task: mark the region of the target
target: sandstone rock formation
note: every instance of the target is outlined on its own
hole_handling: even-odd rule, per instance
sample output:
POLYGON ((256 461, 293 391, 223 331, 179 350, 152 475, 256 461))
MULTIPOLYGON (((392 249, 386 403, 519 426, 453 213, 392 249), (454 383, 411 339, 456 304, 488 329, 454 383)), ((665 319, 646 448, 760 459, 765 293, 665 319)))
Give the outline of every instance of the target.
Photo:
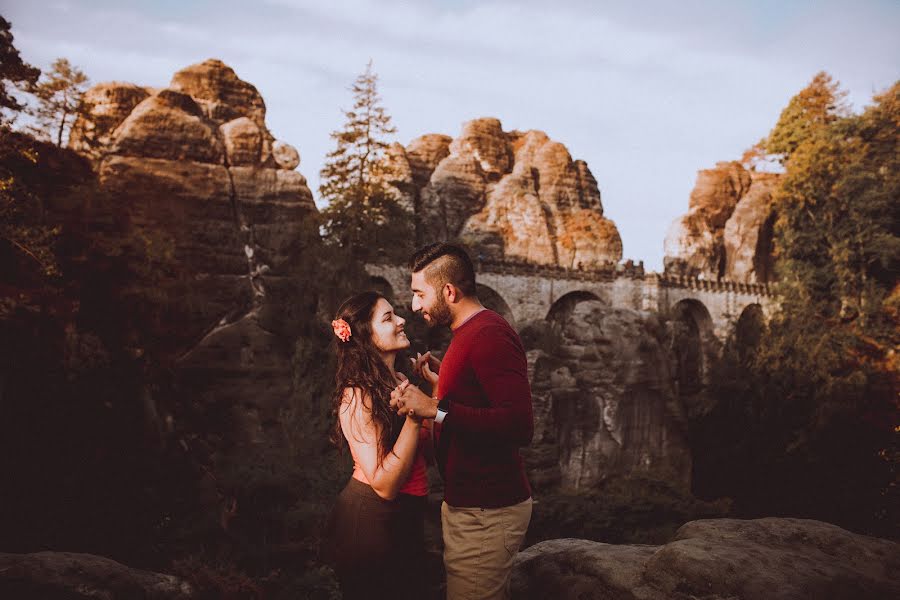
POLYGON ((290 259, 289 246, 301 235, 304 218, 316 209, 304 177, 293 170, 300 160, 295 148, 276 142, 265 126, 265 103, 253 86, 239 79, 231 68, 216 60, 208 60, 175 73, 170 87, 152 93, 131 84, 101 84, 88 91, 92 113, 76 123, 69 146, 94 156, 103 187, 116 196, 130 198, 129 216, 137 226, 166 233, 175 239, 174 258, 195 275, 194 291, 199 309, 194 336, 209 329, 240 306, 248 306, 248 298, 265 296, 265 276, 273 280, 290 259), (96 140, 108 141, 98 147, 96 140))
POLYGON ((766 283, 774 280, 772 234, 775 217, 772 208, 772 195, 778 182, 778 176, 770 173, 752 173, 751 187, 737 205, 730 219, 726 222, 723 238, 725 250, 726 278, 733 281, 748 283, 766 283))
POLYGON ((418 242, 425 240, 459 239, 468 245, 483 259, 523 261, 537 264, 587 268, 620 261, 622 254, 621 240, 613 222, 604 217, 598 185, 584 162, 573 160, 564 146, 540 131, 504 132, 498 119, 482 118, 465 123, 458 138, 431 134, 417 138, 405 148, 397 144, 389 150, 388 159, 394 170, 392 183, 398 190, 404 205, 411 208, 419 223, 418 242))
POLYGON ((148 600, 187 600, 193 597, 191 585, 174 576, 131 568, 110 559, 89 554, 61 552, 39 552, 32 554, 0 554, 0 598, 64 598, 68 600, 111 600, 121 598, 140 598, 148 600))
POLYGON ((232 404, 239 436, 248 441, 260 439, 262 423, 271 423, 290 390, 290 357, 274 347, 272 326, 264 322, 277 308, 287 269, 300 258, 299 243, 310 236, 308 218, 316 209, 304 177, 296 170, 300 154, 288 144, 276 141, 265 125, 265 103, 255 87, 237 77, 232 69, 218 60, 209 60, 177 71, 167 89, 151 90, 130 84, 99 84, 86 93, 91 112, 75 124, 69 146, 93 158, 104 190, 117 200, 134 229, 134 236, 165 257, 171 270, 178 274, 173 281, 146 282, 191 314, 171 337, 178 337, 182 373, 194 383, 197 400, 232 404), (268 384, 248 390, 234 379, 249 384, 263 379, 268 384))
POLYGON ((82 99, 90 115, 90 119, 79 119, 74 123, 70 136, 69 147, 81 153, 96 157, 106 148, 111 145, 111 134, 125 119, 137 105, 150 95, 151 91, 147 88, 128 83, 118 82, 99 83, 87 90, 82 99))
POLYGON ((725 279, 745 283, 764 283, 772 281, 772 194, 778 180, 778 175, 746 170, 739 162, 719 162, 714 169, 700 170, 695 187, 690 196, 689 211, 671 225, 664 242, 664 264, 667 271, 710 279, 725 279))
POLYGON ((532 387, 536 426, 534 441, 525 454, 530 475, 538 487, 559 483, 564 490, 581 491, 595 489, 610 476, 639 476, 668 482, 677 489, 688 490, 690 484, 691 460, 686 438, 686 423, 672 384, 671 357, 667 349, 665 330, 655 316, 627 309, 613 308, 598 300, 584 300, 553 318, 559 337, 559 346, 546 353, 530 354, 533 370, 532 387))
POLYGON ((888 599, 900 596, 900 545, 890 541, 856 534, 824 522, 789 518, 765 518, 753 520, 716 519, 689 522, 682 526, 670 542, 661 546, 635 545, 613 545, 584 540, 562 539, 538 543, 517 556, 512 578, 512 597, 517 600, 553 598, 564 599, 631 600, 783 600, 809 598, 820 600, 888 599))

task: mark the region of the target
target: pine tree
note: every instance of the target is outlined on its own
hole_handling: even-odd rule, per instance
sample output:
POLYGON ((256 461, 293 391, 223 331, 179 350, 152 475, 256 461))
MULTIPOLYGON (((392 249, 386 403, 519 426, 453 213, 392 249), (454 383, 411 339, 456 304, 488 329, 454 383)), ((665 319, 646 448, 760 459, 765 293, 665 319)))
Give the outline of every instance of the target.
POLYGON ((79 69, 71 65, 66 58, 58 58, 51 66, 51 70, 34 86, 32 91, 39 101, 33 112, 37 120, 36 133, 55 139, 56 145, 61 147, 71 127, 82 108, 82 98, 87 87, 88 77, 79 69))
POLYGON ((0 125, 7 121, 8 110, 14 113, 21 111, 23 106, 10 92, 8 87, 9 83, 14 87, 23 86, 27 88, 35 83, 40 75, 40 70, 22 61, 18 51, 13 44, 13 36, 10 30, 12 25, 0 15, 0 125))
POLYGON ((780 161, 784 164, 799 145, 820 129, 840 118, 848 115, 849 109, 845 102, 846 92, 841 90, 838 82, 832 80, 831 76, 824 71, 818 73, 806 87, 791 99, 788 105, 782 112, 776 125, 766 140, 762 142, 768 154, 780 155, 780 161))
POLYGON ((384 155, 389 145, 388 137, 397 132, 383 106, 377 90, 377 78, 370 60, 364 73, 357 78, 351 88, 354 98, 353 109, 343 111, 346 120, 342 129, 332 132, 331 136, 336 142, 336 148, 327 155, 325 167, 320 172, 322 180, 319 190, 321 198, 328 201, 328 206, 322 211, 324 232, 327 241, 349 251, 359 259, 373 259, 381 252, 405 252, 413 241, 406 231, 409 227, 408 217, 397 204, 395 191, 387 182, 390 177, 390 169, 384 155))

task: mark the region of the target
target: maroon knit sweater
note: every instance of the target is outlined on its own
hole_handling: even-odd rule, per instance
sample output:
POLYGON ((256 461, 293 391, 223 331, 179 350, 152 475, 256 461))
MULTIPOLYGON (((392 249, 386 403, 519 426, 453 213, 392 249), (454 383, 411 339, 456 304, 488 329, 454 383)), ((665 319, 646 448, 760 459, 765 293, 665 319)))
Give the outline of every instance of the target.
POLYGON ((449 401, 449 413, 441 425, 436 425, 437 456, 445 484, 445 500, 450 506, 493 508, 509 506, 526 500, 531 494, 518 448, 530 444, 533 433, 532 399, 528 378, 525 352, 519 336, 499 314, 484 309, 454 330, 452 340, 440 367, 438 396, 449 401))

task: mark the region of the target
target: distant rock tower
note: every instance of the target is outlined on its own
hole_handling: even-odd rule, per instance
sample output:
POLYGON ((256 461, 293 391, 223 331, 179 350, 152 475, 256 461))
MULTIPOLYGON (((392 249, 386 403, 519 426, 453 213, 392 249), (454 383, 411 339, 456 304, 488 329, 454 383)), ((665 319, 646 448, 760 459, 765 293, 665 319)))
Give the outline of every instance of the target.
POLYGON ((713 280, 723 279, 743 283, 767 283, 773 281, 772 231, 775 218, 772 195, 778 181, 778 174, 749 171, 737 162, 719 162, 715 168, 700 171, 689 201, 689 211, 672 223, 664 242, 664 264, 666 272, 713 280))
POLYGON ((420 228, 418 243, 437 240, 459 239, 468 245, 483 259, 512 261, 572 268, 590 268, 619 261, 622 257, 622 242, 614 223, 605 217, 597 183, 584 161, 573 160, 564 145, 553 141, 542 131, 504 132, 499 119, 481 118, 464 123, 460 135, 454 139, 444 135, 428 134, 415 139, 405 148, 399 144, 392 145, 388 153, 395 175, 394 186, 400 191, 403 204, 415 215, 420 228))

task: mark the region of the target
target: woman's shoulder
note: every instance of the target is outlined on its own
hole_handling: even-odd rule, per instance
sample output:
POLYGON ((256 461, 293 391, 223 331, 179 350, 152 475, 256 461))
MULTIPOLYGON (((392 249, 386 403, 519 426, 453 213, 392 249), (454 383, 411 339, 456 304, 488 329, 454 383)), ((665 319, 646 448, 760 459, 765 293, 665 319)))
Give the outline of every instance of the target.
POLYGON ((362 410, 367 412, 371 412, 371 394, 365 389, 358 386, 349 385, 343 388, 341 399, 341 412, 348 411, 362 410))

